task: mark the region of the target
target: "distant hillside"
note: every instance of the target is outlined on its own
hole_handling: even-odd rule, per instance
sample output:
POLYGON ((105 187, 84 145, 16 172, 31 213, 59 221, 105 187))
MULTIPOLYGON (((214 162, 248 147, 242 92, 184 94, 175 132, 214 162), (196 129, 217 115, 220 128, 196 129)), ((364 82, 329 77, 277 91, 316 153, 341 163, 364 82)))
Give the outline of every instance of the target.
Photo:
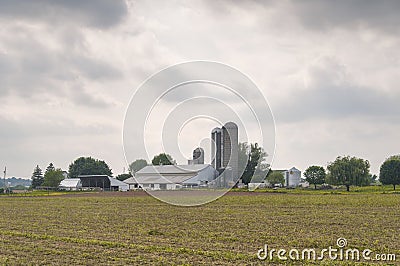
MULTIPOLYGON (((27 179, 13 177, 11 178, 6 178, 6 183, 9 182, 11 183, 11 187, 14 187, 18 185, 26 186, 30 186, 31 184, 31 180, 27 179)), ((4 179, 1 179, 0 182, 0 187, 3 187, 4 185, 4 179)))

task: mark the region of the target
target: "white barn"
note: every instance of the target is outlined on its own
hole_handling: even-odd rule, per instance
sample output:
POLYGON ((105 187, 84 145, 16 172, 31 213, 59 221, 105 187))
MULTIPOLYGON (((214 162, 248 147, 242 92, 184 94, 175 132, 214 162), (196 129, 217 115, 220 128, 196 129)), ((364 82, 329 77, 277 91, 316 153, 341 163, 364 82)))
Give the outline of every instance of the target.
POLYGON ((65 179, 61 181, 59 185, 59 189, 64 190, 76 191, 81 189, 82 187, 82 183, 80 179, 78 178, 72 178, 68 179, 65 179))
POLYGON ((140 186, 145 190, 171 190, 183 188, 195 188, 208 187, 208 183, 212 182, 216 178, 218 173, 211 165, 205 164, 194 164, 192 165, 177 165, 147 166, 136 173, 134 178, 140 186))
POLYGON ((135 177, 131 177, 123 181, 124 183, 128 184, 129 188, 129 190, 132 190, 139 189, 139 185, 136 180, 135 177))

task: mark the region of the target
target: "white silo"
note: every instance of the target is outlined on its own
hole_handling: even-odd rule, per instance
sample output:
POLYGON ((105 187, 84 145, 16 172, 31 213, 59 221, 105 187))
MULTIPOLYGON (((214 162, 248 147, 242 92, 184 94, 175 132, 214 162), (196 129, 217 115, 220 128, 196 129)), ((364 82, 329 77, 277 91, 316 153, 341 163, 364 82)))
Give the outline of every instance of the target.
POLYGON ((289 187, 293 188, 294 187, 298 187, 301 181, 301 171, 294 167, 291 168, 291 169, 284 172, 285 182, 285 187, 289 187))
POLYGON ((231 167, 232 171, 232 177, 234 179, 230 181, 236 182, 238 178, 238 127, 235 123, 231 122, 227 122, 222 128, 222 141, 223 145, 222 150, 222 167, 231 167))

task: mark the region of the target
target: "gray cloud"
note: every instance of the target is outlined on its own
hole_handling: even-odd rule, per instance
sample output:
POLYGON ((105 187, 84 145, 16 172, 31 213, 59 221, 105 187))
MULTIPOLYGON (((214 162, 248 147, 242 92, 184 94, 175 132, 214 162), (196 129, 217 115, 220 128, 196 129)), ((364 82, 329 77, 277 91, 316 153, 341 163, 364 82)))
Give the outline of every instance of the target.
POLYGON ((305 28, 320 31, 328 31, 340 28, 345 29, 365 28, 388 32, 399 32, 400 17, 398 14, 400 7, 400 2, 396 0, 385 0, 381 1, 367 0, 334 1, 326 0, 317 0, 299 1, 295 0, 281 1, 265 1, 261 0, 235 1, 211 1, 204 5, 214 15, 220 17, 243 15, 246 19, 246 16, 251 16, 260 23, 264 23, 270 19, 272 24, 279 28, 293 18, 297 19, 305 28))
POLYGON ((400 9, 400 2, 396 0, 386 0, 380 1, 368 0, 332 1, 326 0, 296 1, 290 1, 291 5, 290 11, 292 11, 302 22, 307 28, 322 30, 329 30, 337 28, 360 27, 382 30, 390 32, 392 31, 399 32, 400 17, 398 12, 400 9))
POLYGON ((325 58, 320 60, 317 64, 312 66, 308 69, 309 77, 309 87, 306 89, 299 89, 291 94, 286 100, 283 105, 277 106, 275 114, 278 120, 283 120, 292 122, 310 119, 344 119, 350 117, 368 117, 391 122, 395 121, 399 122, 400 114, 400 106, 398 102, 400 95, 397 91, 384 91, 379 88, 373 88, 365 86, 361 86, 351 81, 347 74, 347 69, 332 58, 325 58))
POLYGON ((36 31, 31 31, 29 27, 11 25, 5 28, 0 37, 4 52, 0 50, 0 97, 12 94, 28 99, 39 94, 50 94, 58 96, 70 97, 73 102, 77 104, 84 104, 85 106, 104 107, 108 106, 107 101, 101 101, 100 98, 85 92, 80 86, 70 85, 72 81, 80 78, 102 82, 106 80, 114 80, 122 76, 121 70, 115 67, 104 60, 92 55, 89 50, 85 45, 85 38, 78 30, 64 27, 56 28, 60 30, 57 34, 48 34, 45 29, 40 28, 36 31), (66 42, 67 36, 74 35, 71 42, 66 42), (14 30, 18 30, 18 34, 13 34, 14 30), (72 32, 76 32, 75 36, 72 32), (39 35, 45 33, 45 35, 39 35))
POLYGON ((70 23, 74 24, 77 23, 86 26, 102 28, 110 27, 120 23, 127 13, 127 7, 124 0, 98 0, 94 1, 80 0, 39 0, 35 1, 25 0, 0 0, 0 16, 10 19, 17 20, 41 20, 50 23, 70 23))
MULTIPOLYGON (((43 166, 54 158, 56 164, 64 167, 77 156, 90 155, 105 159, 117 173, 124 167, 119 128, 131 93, 146 77, 166 66, 185 61, 203 59, 226 63, 251 76, 269 100, 277 121, 278 155, 273 162, 278 169, 295 165, 304 170, 311 162, 323 164, 341 154, 354 154, 370 159, 377 170, 380 160, 399 150, 397 143, 399 116, 397 79, 400 61, 396 52, 399 48, 398 19, 399 2, 389 1, 244 1, 174 2, 174 5, 161 2, 88 1, 68 0, 6 1, 0 0, 0 97, 4 113, 2 122, 0 164, 5 164, 17 175, 28 176, 37 162, 43 166), (102 131, 109 126, 113 126, 113 132, 102 131), (376 131, 376 120, 383 129, 376 131), (377 143, 371 149, 369 143, 377 143)), ((172 105, 192 96, 189 90, 165 99, 172 105)), ((227 101, 240 111, 245 108, 232 97, 214 92, 217 98, 227 101)), ((243 96, 253 100, 255 105, 261 105, 261 97, 244 89, 243 96)), ((146 99, 155 94, 155 89, 143 92, 146 99)), ((191 106, 201 110, 205 104, 191 106)), ((185 136, 188 141, 185 145, 191 147, 190 137, 185 136)), ((208 89, 200 88, 206 95, 208 89)))

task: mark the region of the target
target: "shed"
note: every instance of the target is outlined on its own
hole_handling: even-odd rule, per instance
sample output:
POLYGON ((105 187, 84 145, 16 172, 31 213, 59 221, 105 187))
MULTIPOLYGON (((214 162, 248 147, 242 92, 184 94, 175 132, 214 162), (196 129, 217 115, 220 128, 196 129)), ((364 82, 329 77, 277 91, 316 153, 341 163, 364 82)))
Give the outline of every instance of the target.
POLYGON ((99 188, 105 191, 109 190, 118 191, 127 191, 129 188, 128 184, 125 183, 107 175, 81 175, 77 177, 81 180, 83 189, 84 188, 92 189, 95 188, 99 188))
POLYGON ((60 182, 59 189, 66 190, 74 191, 78 190, 82 188, 82 183, 80 179, 78 178, 71 178, 69 179, 65 179, 60 182))
POLYGON ((109 177, 111 190, 116 191, 128 191, 129 189, 129 185, 121 181, 111 177, 109 177))

